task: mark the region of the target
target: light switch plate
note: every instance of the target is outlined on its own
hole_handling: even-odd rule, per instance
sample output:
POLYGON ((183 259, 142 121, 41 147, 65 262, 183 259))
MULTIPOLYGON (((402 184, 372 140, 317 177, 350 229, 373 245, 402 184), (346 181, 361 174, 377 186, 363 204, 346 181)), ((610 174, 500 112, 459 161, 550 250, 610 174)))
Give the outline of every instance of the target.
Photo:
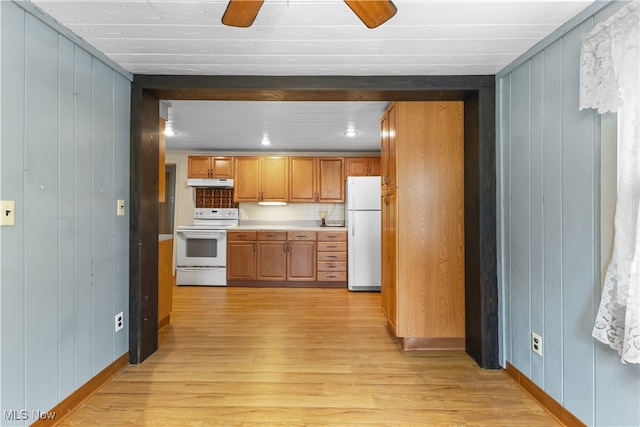
POLYGON ((117 206, 116 210, 117 216, 124 216, 125 214, 125 203, 124 199, 118 199, 117 202, 117 206))
POLYGON ((5 201, 0 201, 0 226, 15 226, 15 201, 9 201, 3 200, 5 201))

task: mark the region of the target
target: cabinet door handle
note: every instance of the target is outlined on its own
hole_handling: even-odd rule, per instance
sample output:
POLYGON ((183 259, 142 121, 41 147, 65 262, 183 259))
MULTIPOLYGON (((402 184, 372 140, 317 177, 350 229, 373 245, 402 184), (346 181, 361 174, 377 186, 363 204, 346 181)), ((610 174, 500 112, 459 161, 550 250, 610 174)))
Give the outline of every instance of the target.
POLYGON ((385 205, 389 206, 389 196, 387 195, 385 195, 383 199, 383 200, 385 204, 385 205))
POLYGON ((253 247, 253 252, 256 252, 257 248, 256 250, 257 243, 255 242, 254 241, 252 245, 253 247))

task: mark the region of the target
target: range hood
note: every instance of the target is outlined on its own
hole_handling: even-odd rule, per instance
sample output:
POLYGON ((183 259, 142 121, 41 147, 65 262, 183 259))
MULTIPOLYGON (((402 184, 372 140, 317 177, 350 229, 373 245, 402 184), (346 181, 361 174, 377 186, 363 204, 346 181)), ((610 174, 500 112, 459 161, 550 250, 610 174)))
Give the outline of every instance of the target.
POLYGON ((234 179, 212 178, 191 178, 187 180, 187 186, 191 187, 208 188, 234 188, 234 179))

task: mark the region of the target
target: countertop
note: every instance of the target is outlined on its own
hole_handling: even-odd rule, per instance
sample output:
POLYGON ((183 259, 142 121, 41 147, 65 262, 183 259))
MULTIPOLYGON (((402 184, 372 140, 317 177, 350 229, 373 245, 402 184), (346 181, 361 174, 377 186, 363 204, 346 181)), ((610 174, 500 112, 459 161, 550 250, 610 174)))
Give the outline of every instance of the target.
POLYGON ((325 231, 329 232, 334 231, 345 231, 348 229, 343 226, 327 226, 325 227, 309 225, 289 224, 250 224, 244 225, 231 226, 227 229, 228 231, 241 230, 278 230, 289 231, 287 230, 296 231, 325 231))

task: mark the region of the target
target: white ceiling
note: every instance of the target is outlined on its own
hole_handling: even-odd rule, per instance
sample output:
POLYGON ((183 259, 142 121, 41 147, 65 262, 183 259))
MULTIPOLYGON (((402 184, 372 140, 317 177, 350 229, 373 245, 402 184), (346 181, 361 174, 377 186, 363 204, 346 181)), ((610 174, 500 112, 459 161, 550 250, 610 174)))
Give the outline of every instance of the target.
MULTIPOLYGON (((465 0, 452 1, 424 0, 393 0, 399 12, 386 23, 375 29, 366 28, 342 0, 266 0, 253 26, 249 28, 226 27, 220 23, 227 0, 102 0, 31 0, 36 5, 133 74, 228 75, 336 75, 359 76, 384 75, 456 75, 495 74, 564 23, 591 4, 593 0, 547 1, 465 0)), ((254 150, 266 130, 273 141, 272 150, 300 150, 323 151, 354 146, 355 150, 378 150, 379 144, 379 117, 386 103, 238 102, 173 102, 169 117, 178 135, 168 138, 168 149, 215 149, 254 150), (347 142, 342 134, 351 122, 361 134, 347 142)))
POLYGON ((167 137, 167 149, 179 150, 254 151, 278 152, 299 151, 378 151, 380 147, 380 118, 389 103, 385 102, 313 102, 293 101, 263 102, 249 101, 171 101, 169 112, 169 122, 176 135, 167 137), (359 134, 350 138, 343 134, 351 128, 359 134), (266 135, 272 143, 268 146, 262 146, 261 141, 266 135))

